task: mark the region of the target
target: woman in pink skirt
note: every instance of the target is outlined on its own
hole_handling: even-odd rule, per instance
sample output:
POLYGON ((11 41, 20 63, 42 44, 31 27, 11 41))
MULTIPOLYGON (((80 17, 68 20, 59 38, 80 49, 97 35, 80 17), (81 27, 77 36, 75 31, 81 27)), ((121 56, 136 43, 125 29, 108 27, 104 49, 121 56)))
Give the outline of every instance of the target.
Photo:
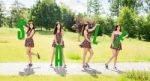
POLYGON ((32 65, 32 55, 38 56, 37 57, 39 60, 40 58, 40 56, 37 52, 36 54, 31 51, 31 50, 34 46, 34 42, 33 37, 35 32, 35 28, 32 21, 29 21, 29 26, 27 26, 27 29, 25 42, 25 46, 27 49, 27 54, 29 58, 29 62, 28 66, 31 67, 32 65))
POLYGON ((93 55, 93 50, 91 46, 91 42, 90 38, 91 36, 90 31, 91 33, 94 29, 95 31, 96 26, 91 29, 90 30, 88 24, 84 24, 82 31, 82 35, 84 36, 84 40, 80 45, 81 48, 83 48, 83 53, 84 51, 83 56, 83 68, 85 68, 90 67, 88 63, 89 63, 93 55), (91 55, 87 58, 87 54, 89 52, 90 54, 91 55), (87 59, 87 61, 85 60, 87 59))
POLYGON ((112 33, 112 42, 110 47, 112 50, 112 55, 109 59, 105 64, 105 68, 108 69, 108 64, 110 63, 113 58, 114 60, 114 69, 117 69, 116 64, 118 55, 120 50, 122 50, 122 46, 120 41, 118 44, 118 47, 116 48, 114 47, 114 43, 117 38, 122 34, 121 29, 122 28, 118 25, 117 24, 113 32, 112 33))

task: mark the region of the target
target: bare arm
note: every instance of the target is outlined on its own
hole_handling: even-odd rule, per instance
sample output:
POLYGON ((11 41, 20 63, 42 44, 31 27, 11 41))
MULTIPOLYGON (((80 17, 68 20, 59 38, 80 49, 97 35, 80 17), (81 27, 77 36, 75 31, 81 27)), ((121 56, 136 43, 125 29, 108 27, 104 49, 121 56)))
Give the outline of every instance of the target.
POLYGON ((113 46, 114 36, 114 30, 112 33, 111 39, 112 37, 112 44, 113 46))
POLYGON ((34 34, 34 31, 36 30, 32 30, 30 35, 28 36, 27 37, 27 38, 31 38, 34 34))
POLYGON ((54 40, 57 46, 58 42, 57 44, 56 34, 54 34, 54 40))
POLYGON ((61 32, 62 36, 61 41, 61 45, 63 41, 64 30, 62 28, 61 32))
POLYGON ((98 25, 100 24, 96 24, 93 28, 87 30, 90 32, 94 31, 96 29, 97 25, 98 25))

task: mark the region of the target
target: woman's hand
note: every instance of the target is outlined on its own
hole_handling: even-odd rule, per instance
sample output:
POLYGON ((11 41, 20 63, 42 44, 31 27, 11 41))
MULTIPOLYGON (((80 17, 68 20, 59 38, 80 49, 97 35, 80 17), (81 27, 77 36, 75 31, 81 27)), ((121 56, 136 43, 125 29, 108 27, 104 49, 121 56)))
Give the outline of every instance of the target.
POLYGON ((62 42, 59 44, 62 45, 62 42))
POLYGON ((110 43, 112 44, 112 47, 114 47, 114 43, 110 43))
POLYGON ((55 41, 56 45, 58 45, 57 41, 56 43, 55 41))

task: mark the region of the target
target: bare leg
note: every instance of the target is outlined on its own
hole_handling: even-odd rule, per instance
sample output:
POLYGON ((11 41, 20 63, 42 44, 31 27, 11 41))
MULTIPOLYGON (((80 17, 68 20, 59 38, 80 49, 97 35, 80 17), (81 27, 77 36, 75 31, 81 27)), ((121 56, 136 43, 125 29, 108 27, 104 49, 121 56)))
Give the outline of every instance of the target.
POLYGON ((120 50, 116 50, 116 52, 114 60, 114 67, 116 67, 117 59, 119 51, 120 50))
POLYGON ((53 50, 51 58, 51 62, 50 62, 52 65, 54 58, 55 54, 55 50, 56 51, 54 47, 53 46, 53 50))
POLYGON ((84 51, 83 56, 83 66, 85 63, 86 58, 87 54, 87 50, 88 52, 87 48, 83 48, 84 51))
POLYGON ((115 57, 116 51, 115 49, 112 49, 112 55, 106 63, 107 64, 109 64, 114 57, 115 57))
POLYGON ((80 33, 78 31, 78 42, 80 42, 80 33))
POLYGON ((89 49, 88 50, 90 54, 90 57, 89 55, 88 59, 86 63, 89 63, 94 53, 93 54, 93 49, 91 48, 89 49))
POLYGON ((66 65, 65 61, 65 57, 63 52, 63 48, 62 50, 62 57, 64 65, 66 65))
POLYGON ((29 47, 27 47, 27 54, 29 58, 29 63, 32 64, 32 56, 30 52, 31 52, 31 48, 29 47))
POLYGON ((37 56, 37 53, 32 53, 34 52, 30 51, 30 54, 36 56, 37 56))

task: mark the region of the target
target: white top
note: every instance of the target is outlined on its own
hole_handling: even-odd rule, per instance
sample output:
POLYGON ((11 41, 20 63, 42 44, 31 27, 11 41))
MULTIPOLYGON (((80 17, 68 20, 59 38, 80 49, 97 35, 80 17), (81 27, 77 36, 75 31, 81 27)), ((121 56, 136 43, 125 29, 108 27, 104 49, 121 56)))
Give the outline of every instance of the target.
POLYGON ((119 32, 115 31, 114 30, 114 34, 119 34, 119 32))

